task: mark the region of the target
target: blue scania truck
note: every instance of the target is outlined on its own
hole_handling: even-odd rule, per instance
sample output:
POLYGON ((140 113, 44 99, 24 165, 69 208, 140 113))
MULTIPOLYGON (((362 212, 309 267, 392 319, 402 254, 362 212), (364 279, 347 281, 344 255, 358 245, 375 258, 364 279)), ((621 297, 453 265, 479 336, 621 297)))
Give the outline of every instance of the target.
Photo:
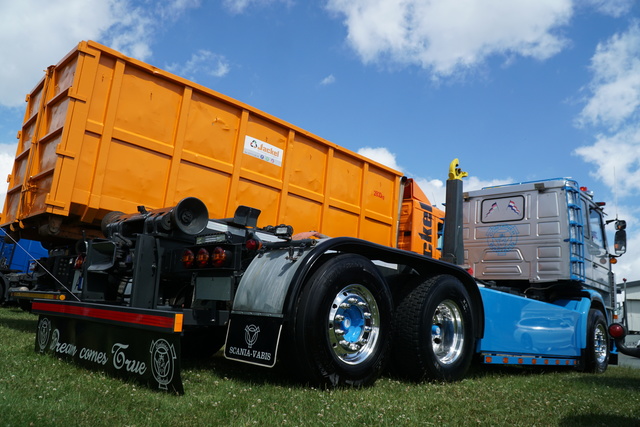
MULTIPOLYGON (((89 241, 83 268, 84 286, 75 301, 34 301, 33 308, 40 317, 35 350, 73 358, 82 364, 103 369, 80 355, 95 354, 118 372, 115 356, 150 366, 165 363, 160 371, 138 369, 126 374, 158 388, 182 392, 179 371, 180 354, 212 354, 222 347, 226 358, 267 368, 287 362, 306 383, 362 386, 373 383, 387 366, 403 377, 444 381, 463 379, 472 363, 567 367, 598 374, 617 362, 617 350, 608 328, 614 328, 615 286, 611 265, 626 249, 625 223, 618 219, 614 253, 608 251, 603 206, 572 179, 557 179, 515 184, 462 193, 462 176, 451 170, 441 260, 351 237, 294 239, 290 226, 257 228, 258 210, 242 206, 233 218, 209 221, 204 203, 189 197, 173 208, 107 216, 104 239, 89 241)), ((627 351, 620 341, 617 349, 627 351)))
POLYGON ((573 179, 561 178, 463 192, 463 176, 456 160, 450 165, 445 213, 433 206, 412 179, 252 107, 92 42, 83 42, 48 72, 29 97, 1 227, 14 236, 66 242, 67 251, 53 248, 45 265, 54 277, 39 276, 33 290, 44 288, 47 280, 54 291, 33 296, 32 311, 39 315, 35 350, 146 383, 155 388, 183 393, 179 363, 183 355, 207 356, 223 348, 227 359, 268 368, 283 363, 304 383, 361 386, 372 384, 387 367, 406 378, 445 381, 463 379, 472 363, 563 366, 597 374, 615 362, 624 328, 614 323, 615 283, 611 266, 626 249, 625 222, 619 219, 605 220, 604 207, 573 179), (608 222, 617 228, 613 251, 609 251, 605 230, 608 222))

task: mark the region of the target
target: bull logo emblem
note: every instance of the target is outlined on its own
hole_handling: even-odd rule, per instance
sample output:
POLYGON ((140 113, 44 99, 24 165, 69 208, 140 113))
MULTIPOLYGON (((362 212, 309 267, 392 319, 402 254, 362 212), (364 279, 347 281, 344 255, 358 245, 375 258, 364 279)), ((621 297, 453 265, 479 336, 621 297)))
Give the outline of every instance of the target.
POLYGON ((252 325, 247 325, 245 328, 245 340, 249 348, 253 348, 252 347, 256 342, 257 341, 260 330, 260 328, 255 325, 251 324, 252 325))
POLYGON ((160 339, 156 341, 153 341, 150 349, 152 362, 151 365, 153 375, 157 382, 160 389, 167 390, 167 385, 171 383, 174 374, 176 354, 174 346, 170 344, 164 339, 160 339))
POLYGON ((37 332, 37 341, 40 353, 41 351, 42 353, 45 349, 50 337, 52 329, 51 321, 47 318, 42 318, 39 322, 37 332))

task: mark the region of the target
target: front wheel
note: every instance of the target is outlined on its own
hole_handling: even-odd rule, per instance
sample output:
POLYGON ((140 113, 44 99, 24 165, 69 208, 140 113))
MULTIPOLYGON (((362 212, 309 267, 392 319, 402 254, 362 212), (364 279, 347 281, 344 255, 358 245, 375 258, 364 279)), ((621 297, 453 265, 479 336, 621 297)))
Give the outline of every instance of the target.
POLYGON ((391 324, 391 294, 375 266, 366 258, 353 254, 341 254, 330 259, 320 266, 305 285, 294 312, 291 325, 291 341, 286 358, 298 368, 294 374, 303 376, 311 383, 335 386, 340 385, 363 386, 372 384, 381 374, 388 354, 391 324))
POLYGON ((418 286, 401 301, 395 314, 396 328, 396 340, 392 351, 393 369, 405 377, 421 380, 453 381, 463 378, 470 365, 474 351, 474 330, 472 316, 471 301, 467 290, 457 278, 447 275, 440 275, 427 280, 418 286))
POLYGON ((584 372, 595 373, 601 373, 605 372, 608 366, 609 352, 607 326, 604 314, 600 310, 590 309, 587 322, 587 346, 582 360, 583 364, 582 369, 584 372))

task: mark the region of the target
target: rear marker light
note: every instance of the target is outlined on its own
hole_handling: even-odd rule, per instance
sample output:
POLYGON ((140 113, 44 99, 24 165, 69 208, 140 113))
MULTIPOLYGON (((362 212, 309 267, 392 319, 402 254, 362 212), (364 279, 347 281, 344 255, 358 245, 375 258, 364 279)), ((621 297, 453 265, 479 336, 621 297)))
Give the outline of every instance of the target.
POLYGON ((227 261, 228 257, 228 252, 226 251, 221 247, 215 247, 211 256, 211 264, 215 267, 221 267, 225 265, 227 261))
POLYGON ((258 250, 262 247, 262 243, 259 241, 255 239, 250 239, 246 241, 245 246, 247 250, 252 251, 258 250))
POLYGON ((85 261, 85 255, 83 254, 79 254, 81 255, 78 255, 74 263, 74 267, 72 267, 76 270, 81 270, 85 261))
POLYGON ((209 261, 210 257, 209 253, 205 248, 201 248, 198 252, 196 258, 196 263, 197 267, 202 268, 206 267, 209 261))
POLYGON ((621 338, 625 335, 625 331, 623 326, 617 323, 616 323, 609 325, 609 333, 611 337, 616 338, 621 338))
POLYGON ((191 268, 193 265, 195 259, 195 255, 194 254, 191 250, 188 249, 183 252, 182 259, 181 258, 184 267, 187 268, 191 268))

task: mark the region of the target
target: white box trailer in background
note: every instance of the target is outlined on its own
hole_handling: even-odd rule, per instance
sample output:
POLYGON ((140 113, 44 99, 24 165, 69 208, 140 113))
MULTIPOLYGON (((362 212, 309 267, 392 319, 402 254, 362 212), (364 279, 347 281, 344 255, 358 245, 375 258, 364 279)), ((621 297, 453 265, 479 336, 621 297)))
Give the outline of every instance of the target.
POLYGON ((623 291, 621 304, 623 308, 621 315, 624 323, 630 334, 640 334, 640 281, 635 281, 631 282, 627 282, 618 285, 619 290, 623 291))

